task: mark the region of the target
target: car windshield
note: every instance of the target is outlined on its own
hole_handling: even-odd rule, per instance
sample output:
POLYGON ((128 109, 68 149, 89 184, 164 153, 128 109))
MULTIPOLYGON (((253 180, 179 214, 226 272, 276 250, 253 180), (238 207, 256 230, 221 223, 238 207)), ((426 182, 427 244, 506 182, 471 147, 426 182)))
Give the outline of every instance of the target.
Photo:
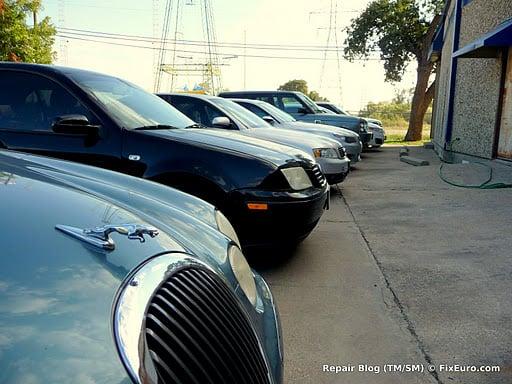
POLYGON ((297 120, 294 117, 289 114, 276 107, 271 104, 267 103, 264 104, 266 105, 261 105, 261 107, 273 117, 277 118, 280 122, 293 122, 297 120))
POLYGON ((148 92, 132 84, 117 78, 108 76, 88 73, 74 73, 69 75, 83 88, 103 105, 120 125, 127 129, 168 127, 169 128, 185 128, 195 123, 159 97, 148 92))
POLYGON ((243 107, 230 100, 221 98, 216 98, 211 100, 211 102, 220 108, 226 113, 232 116, 239 121, 248 128, 268 128, 272 126, 266 122, 255 114, 249 111, 243 107))
POLYGON ((307 96, 301 93, 299 93, 297 94, 300 100, 305 104, 315 113, 326 113, 320 109, 313 100, 312 100, 307 96))

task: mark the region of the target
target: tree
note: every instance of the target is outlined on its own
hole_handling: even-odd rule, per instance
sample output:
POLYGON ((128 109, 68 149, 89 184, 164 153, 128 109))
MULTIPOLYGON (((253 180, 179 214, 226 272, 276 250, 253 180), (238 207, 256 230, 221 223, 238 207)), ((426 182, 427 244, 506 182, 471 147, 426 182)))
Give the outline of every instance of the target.
POLYGON ((408 130, 405 139, 407 141, 420 140, 422 136, 423 118, 432 101, 434 93, 434 82, 430 83, 430 78, 436 66, 428 60, 430 46, 436 31, 441 21, 441 17, 438 13, 443 5, 444 0, 372 0, 359 17, 353 20, 347 30, 348 36, 345 42, 345 54, 349 59, 360 58, 367 58, 375 51, 380 51, 380 57, 384 62, 386 81, 397 82, 401 80, 407 66, 413 59, 417 61, 417 79, 412 100, 411 111, 408 130))
POLYGON ((300 80, 294 79, 296 80, 291 80, 282 85, 277 90, 294 91, 300 92, 306 95, 308 94, 308 86, 306 81, 304 80, 300 80))
POLYGON ((19 61, 35 63, 51 63, 55 57, 52 48, 56 31, 49 18, 46 17, 38 23, 37 15, 41 8, 41 0, 0 0, 0 61, 19 61), (27 23, 27 17, 32 16, 33 23, 30 27, 27 23))
POLYGON ((296 80, 291 80, 280 86, 279 86, 278 90, 300 92, 310 97, 314 101, 327 101, 327 99, 323 97, 316 91, 309 91, 307 83, 305 80, 300 80, 294 79, 296 80))
POLYGON ((307 95, 314 101, 328 101, 328 99, 322 96, 316 91, 312 91, 307 95))

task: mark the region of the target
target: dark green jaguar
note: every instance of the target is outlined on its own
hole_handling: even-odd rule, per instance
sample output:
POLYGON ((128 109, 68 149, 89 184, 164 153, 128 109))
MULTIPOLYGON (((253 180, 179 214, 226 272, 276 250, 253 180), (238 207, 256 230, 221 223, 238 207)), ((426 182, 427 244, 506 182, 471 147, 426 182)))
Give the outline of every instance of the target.
POLYGON ((2 237, 0 252, 0 384, 109 383, 198 383, 282 383, 282 355, 279 320, 270 290, 264 280, 250 269, 240 249, 237 235, 227 219, 211 205, 199 199, 156 183, 88 166, 13 152, 0 150, 0 226, 2 237))

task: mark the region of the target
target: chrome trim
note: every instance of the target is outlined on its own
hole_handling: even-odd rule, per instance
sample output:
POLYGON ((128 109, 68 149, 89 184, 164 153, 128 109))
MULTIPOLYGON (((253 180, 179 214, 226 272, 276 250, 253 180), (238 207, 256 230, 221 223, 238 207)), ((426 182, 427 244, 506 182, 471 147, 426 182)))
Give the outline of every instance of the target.
POLYGON ((138 240, 142 243, 146 241, 144 235, 146 234, 153 238, 159 234, 158 230, 152 226, 136 224, 107 225, 90 229, 86 229, 58 224, 55 228, 71 236, 94 246, 107 250, 115 250, 115 242, 109 237, 110 233, 116 232, 120 234, 125 235, 132 240, 138 240))
MULTIPOLYGON (((119 289, 113 307, 113 334, 118 352, 122 362, 134 383, 139 384, 158 384, 157 373, 149 353, 145 336, 145 320, 147 309, 155 292, 166 282, 168 278, 183 268, 193 267, 205 269, 219 276, 227 286, 233 289, 232 285, 226 282, 225 278, 205 263, 189 255, 181 253, 169 253, 152 258, 143 264, 125 280, 119 289)), ((265 362, 271 383, 275 383, 267 356, 262 345, 259 333, 254 328, 252 322, 254 321, 238 298, 239 307, 247 315, 258 342, 258 346, 265 362)))

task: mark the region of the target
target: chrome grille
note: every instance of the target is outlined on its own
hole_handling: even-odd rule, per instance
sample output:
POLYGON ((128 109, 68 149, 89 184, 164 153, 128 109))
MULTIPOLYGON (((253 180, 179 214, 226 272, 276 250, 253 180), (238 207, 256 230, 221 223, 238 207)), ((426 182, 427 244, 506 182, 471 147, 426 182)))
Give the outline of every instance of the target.
POLYGON ((312 179, 313 186, 314 185, 318 187, 322 187, 325 186, 327 182, 318 164, 315 164, 311 170, 310 174, 310 178, 312 179))
POLYGON ((182 383, 241 383, 270 384, 269 373, 255 332, 247 316, 240 306, 238 300, 229 288, 213 273, 202 268, 190 267, 174 273, 155 293, 147 310, 145 334, 150 355, 157 371, 159 384, 182 383))

